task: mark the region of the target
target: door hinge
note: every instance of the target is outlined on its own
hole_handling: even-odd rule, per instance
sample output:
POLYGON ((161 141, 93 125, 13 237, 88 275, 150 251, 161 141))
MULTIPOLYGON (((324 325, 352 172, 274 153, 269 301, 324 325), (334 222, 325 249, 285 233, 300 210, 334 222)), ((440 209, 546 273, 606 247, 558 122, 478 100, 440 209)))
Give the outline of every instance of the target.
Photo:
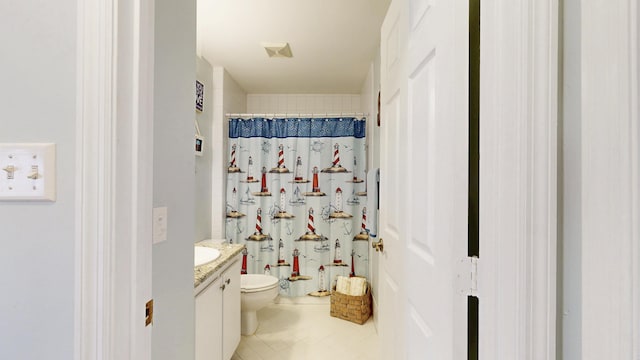
POLYGON ((457 274, 458 285, 459 293, 462 295, 479 297, 478 286, 478 266, 479 258, 475 256, 471 257, 466 257, 460 260, 459 267, 457 274))
POLYGON ((145 326, 147 326, 153 323, 153 299, 152 299, 148 301, 145 306, 145 326))

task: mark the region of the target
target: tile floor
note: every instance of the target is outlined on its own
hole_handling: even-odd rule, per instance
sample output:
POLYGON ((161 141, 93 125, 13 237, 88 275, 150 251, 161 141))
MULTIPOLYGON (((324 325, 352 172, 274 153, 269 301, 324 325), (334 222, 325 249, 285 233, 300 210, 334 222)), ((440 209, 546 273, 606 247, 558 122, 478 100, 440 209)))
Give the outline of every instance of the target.
POLYGON ((322 301, 310 304, 299 304, 283 301, 268 306, 258 312, 259 326, 255 334, 250 336, 243 336, 232 360, 313 360, 319 359, 362 360, 379 360, 378 339, 372 318, 362 325, 329 316, 329 298, 324 298, 322 301))

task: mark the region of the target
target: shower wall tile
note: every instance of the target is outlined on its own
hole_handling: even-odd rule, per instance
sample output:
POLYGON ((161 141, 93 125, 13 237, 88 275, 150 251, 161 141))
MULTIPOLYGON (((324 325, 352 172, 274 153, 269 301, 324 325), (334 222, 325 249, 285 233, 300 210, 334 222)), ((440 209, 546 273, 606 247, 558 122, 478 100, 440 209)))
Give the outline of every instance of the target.
POLYGON ((360 95, 348 94, 247 94, 247 112, 252 113, 302 113, 306 114, 362 112, 360 95))
POLYGON ((277 101, 276 105, 271 109, 282 109, 286 108, 287 104, 287 95, 281 94, 279 95, 275 95, 276 99, 277 97, 277 101))
POLYGON ((325 101, 324 97, 318 96, 317 96, 313 98, 313 104, 314 108, 319 109, 324 109, 325 107, 325 101))
POLYGON ((271 108, 277 108, 279 103, 280 99, 279 97, 267 97, 264 99, 268 100, 266 102, 268 107, 271 108))
MULTIPOLYGON (((362 109, 361 105, 360 104, 360 95, 352 95, 351 98, 351 107, 353 108, 362 109)), ((361 112, 363 111, 365 110, 361 110, 361 112)))
POLYGON ((306 111, 309 107, 309 97, 304 95, 298 95, 297 98, 297 112, 302 113, 306 112, 306 111))
POLYGON ((254 101, 256 101, 256 99, 255 97, 251 97, 247 96, 247 109, 254 108, 255 108, 254 101))

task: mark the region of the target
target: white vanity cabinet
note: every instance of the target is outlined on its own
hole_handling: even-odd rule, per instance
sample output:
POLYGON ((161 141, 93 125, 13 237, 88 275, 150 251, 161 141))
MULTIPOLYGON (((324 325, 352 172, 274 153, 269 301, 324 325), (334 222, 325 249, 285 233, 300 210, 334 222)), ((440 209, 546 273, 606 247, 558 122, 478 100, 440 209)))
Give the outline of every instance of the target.
POLYGON ((223 360, 230 360, 240 342, 241 334, 241 293, 240 282, 241 266, 240 255, 234 262, 224 273, 222 277, 224 281, 225 288, 223 292, 222 321, 222 348, 223 360))
POLYGON ((232 356, 240 341, 240 276, 241 266, 240 255, 235 258, 229 261, 230 265, 226 267, 218 274, 213 274, 214 280, 195 296, 195 360, 229 360, 232 356))
POLYGON ((221 286, 224 281, 220 276, 195 297, 195 360, 222 360, 222 323, 220 320, 222 316, 223 299, 221 286))

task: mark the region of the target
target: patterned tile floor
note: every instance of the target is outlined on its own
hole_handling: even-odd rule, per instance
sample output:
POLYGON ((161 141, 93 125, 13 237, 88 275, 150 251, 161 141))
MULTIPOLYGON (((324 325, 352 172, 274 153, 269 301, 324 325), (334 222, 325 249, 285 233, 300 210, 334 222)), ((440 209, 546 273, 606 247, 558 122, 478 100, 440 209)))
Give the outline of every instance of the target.
POLYGON ((329 316, 328 298, 321 302, 312 304, 277 303, 268 306, 258 312, 259 326, 255 334, 250 336, 243 336, 232 360, 314 360, 318 359, 365 360, 379 360, 378 339, 372 317, 363 326, 329 316))

